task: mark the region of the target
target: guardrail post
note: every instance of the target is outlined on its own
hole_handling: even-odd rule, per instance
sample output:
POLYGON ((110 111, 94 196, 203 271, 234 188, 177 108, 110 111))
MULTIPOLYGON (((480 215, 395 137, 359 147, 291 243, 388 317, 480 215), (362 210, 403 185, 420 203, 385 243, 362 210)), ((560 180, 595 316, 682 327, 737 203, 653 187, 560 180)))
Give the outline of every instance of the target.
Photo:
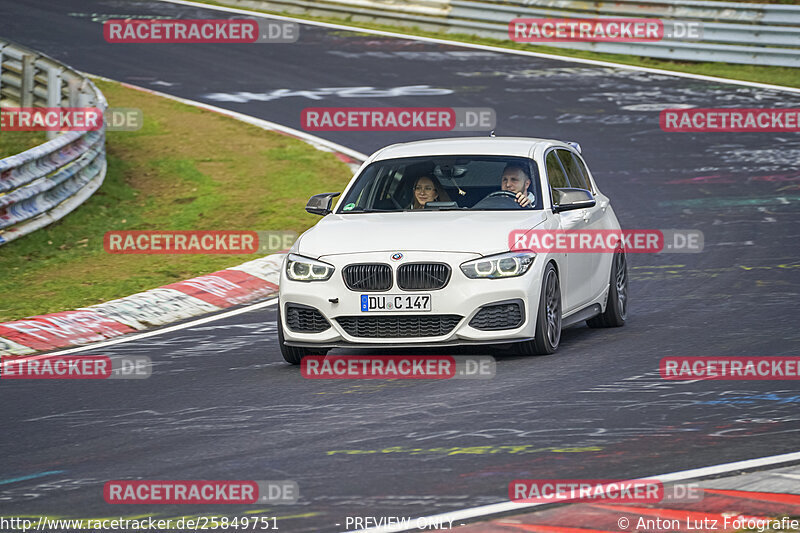
POLYGON ((77 107, 90 107, 92 104, 92 97, 90 87, 87 91, 88 85, 87 80, 83 80, 80 84, 78 91, 77 102, 77 107))
POLYGON ((30 54, 24 54, 22 57, 22 76, 20 96, 20 107, 33 107, 33 94, 35 70, 34 60, 34 56, 30 54))
MULTIPOLYGON (((62 96, 61 89, 62 85, 61 72, 62 69, 52 66, 47 66, 47 106, 53 108, 57 107, 60 108, 62 103, 62 96)), ((58 133, 54 131, 47 131, 47 138, 50 139, 54 138, 58 133)))
POLYGON ((80 88, 80 80, 73 78, 69 78, 67 83, 68 85, 68 107, 77 107, 78 103, 78 96, 80 88))

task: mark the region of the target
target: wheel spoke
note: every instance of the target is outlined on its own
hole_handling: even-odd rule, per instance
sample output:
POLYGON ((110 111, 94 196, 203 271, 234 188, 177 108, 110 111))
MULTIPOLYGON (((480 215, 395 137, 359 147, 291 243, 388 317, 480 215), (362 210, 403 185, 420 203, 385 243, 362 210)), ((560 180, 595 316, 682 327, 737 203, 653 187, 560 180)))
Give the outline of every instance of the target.
POLYGON ((619 311, 622 318, 626 318, 627 306, 627 277, 626 260, 624 252, 618 252, 615 259, 616 277, 615 281, 619 311))
POLYGON ((546 304, 545 308, 546 332, 548 340, 552 346, 557 346, 560 336, 560 291, 555 273, 550 271, 545 282, 545 292, 544 299, 546 304))

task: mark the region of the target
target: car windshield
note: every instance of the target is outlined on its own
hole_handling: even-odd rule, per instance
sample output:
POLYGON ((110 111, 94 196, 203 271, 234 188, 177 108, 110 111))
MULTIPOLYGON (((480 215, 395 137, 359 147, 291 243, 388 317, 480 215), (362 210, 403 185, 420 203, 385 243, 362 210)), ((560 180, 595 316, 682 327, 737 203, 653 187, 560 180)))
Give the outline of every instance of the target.
POLYGON ((516 200, 514 191, 523 191, 528 184, 526 195, 531 201, 527 209, 541 209, 538 173, 535 165, 529 158, 501 156, 431 156, 423 157, 390 159, 374 162, 365 169, 343 199, 338 204, 337 213, 450 210, 517 210, 522 208, 516 200))

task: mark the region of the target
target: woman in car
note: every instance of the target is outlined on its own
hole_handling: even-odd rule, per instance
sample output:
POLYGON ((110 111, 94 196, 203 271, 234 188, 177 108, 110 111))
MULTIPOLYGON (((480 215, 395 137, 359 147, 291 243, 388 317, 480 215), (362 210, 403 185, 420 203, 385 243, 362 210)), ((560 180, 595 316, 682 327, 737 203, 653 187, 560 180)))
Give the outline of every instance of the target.
POLYGON ((428 202, 437 201, 450 201, 446 192, 444 192, 438 180, 433 176, 422 176, 416 179, 413 189, 413 200, 408 209, 423 209, 428 202))

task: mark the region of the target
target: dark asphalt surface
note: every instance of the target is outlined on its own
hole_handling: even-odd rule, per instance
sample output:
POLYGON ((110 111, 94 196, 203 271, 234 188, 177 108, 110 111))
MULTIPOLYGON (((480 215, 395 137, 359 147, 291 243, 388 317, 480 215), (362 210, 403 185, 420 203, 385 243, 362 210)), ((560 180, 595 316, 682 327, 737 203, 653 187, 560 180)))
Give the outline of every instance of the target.
MULTIPOLYGON (((0 35, 42 51, 81 70, 216 105, 298 128, 301 109, 311 106, 401 106, 494 107, 500 135, 540 136, 579 141, 601 189, 610 196, 623 227, 700 229, 707 245, 703 254, 631 255, 631 308, 626 327, 600 331, 578 326, 565 332, 557 355, 535 358, 498 356, 497 376, 489 381, 329 382, 304 380, 298 369, 284 364, 276 344, 274 307, 85 354, 149 355, 155 364, 153 377, 139 381, 81 382, 3 382, 0 389, 3 460, 0 464, 0 516, 42 515, 76 517, 221 515, 277 516, 281 531, 330 532, 343 530, 346 516, 420 516, 507 500, 507 483, 518 478, 631 478, 796 451, 800 435, 800 391, 794 382, 662 382, 657 362, 663 356, 748 355, 797 355, 800 275, 800 135, 785 133, 664 133, 658 127, 658 112, 664 107, 800 107, 800 95, 569 62, 496 53, 303 26, 299 43, 288 45, 114 45, 103 42, 101 20, 136 15, 223 19, 224 14, 149 1, 0 1, 0 35), (115 506, 104 503, 101 487, 107 479, 291 479, 300 483, 301 501, 292 506, 115 506), (389 96, 356 97, 352 87, 372 87, 389 96), (441 94, 413 95, 412 85, 441 94)), ((425 138, 421 133, 330 133, 320 135, 366 153, 393 142, 425 138)))

